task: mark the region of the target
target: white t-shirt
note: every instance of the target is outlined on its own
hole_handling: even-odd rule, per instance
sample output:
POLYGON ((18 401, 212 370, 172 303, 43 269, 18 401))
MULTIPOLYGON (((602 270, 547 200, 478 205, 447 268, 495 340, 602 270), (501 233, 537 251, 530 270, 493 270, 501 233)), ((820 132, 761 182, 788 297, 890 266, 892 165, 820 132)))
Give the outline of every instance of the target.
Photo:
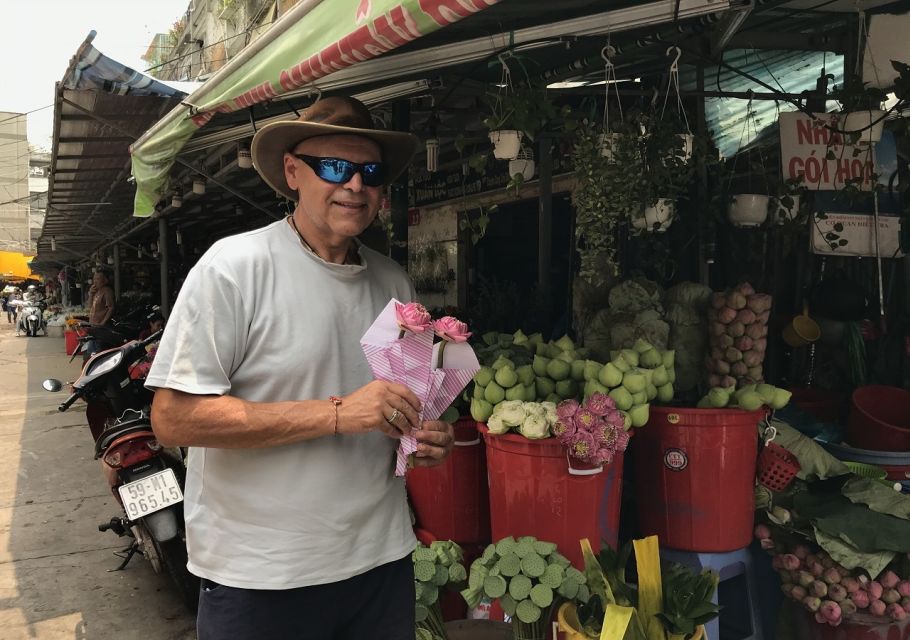
MULTIPOLYGON (((149 388, 168 388, 195 394, 225 394, 255 402, 300 401, 350 393, 374 379, 358 341, 391 298, 413 300, 413 289, 404 271, 389 258, 360 245, 361 265, 338 265, 325 262, 303 247, 286 220, 216 242, 188 275, 170 317, 146 384, 149 388)), ((258 449, 190 448, 185 493, 189 571, 199 576, 234 588, 283 589, 337 582, 407 556, 416 545, 407 509, 403 479, 394 477, 394 452, 398 442, 378 432, 354 436, 328 436, 284 446, 258 449)))

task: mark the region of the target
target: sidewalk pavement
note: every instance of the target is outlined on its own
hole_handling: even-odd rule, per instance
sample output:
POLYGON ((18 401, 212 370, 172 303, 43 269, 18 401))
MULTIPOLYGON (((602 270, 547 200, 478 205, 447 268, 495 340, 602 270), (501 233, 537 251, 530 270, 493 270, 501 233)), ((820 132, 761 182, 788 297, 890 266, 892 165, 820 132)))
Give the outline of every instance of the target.
POLYGON ((61 337, 17 337, 4 317, 0 319, 0 637, 4 640, 195 640, 194 619, 181 605, 166 574, 155 575, 147 561, 136 555, 123 572, 107 572, 121 561, 112 554, 126 547, 131 539, 97 531, 97 525, 119 514, 119 507, 105 483, 98 461, 93 460, 93 446, 81 401, 62 414, 55 407, 68 396, 66 389, 56 394, 46 392, 40 383, 50 376, 67 382, 79 376, 78 360, 69 364, 61 337))

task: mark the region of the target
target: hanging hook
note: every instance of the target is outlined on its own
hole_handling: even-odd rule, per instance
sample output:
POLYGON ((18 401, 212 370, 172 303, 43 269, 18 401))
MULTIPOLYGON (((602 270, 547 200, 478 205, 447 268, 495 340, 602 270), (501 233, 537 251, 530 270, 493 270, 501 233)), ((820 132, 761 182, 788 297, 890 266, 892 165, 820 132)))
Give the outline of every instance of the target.
POLYGON ((671 46, 666 50, 666 54, 668 57, 675 52, 675 57, 673 61, 670 66, 670 71, 674 72, 678 71, 678 63, 681 57, 682 51, 678 46, 671 46))
POLYGON ((601 51, 601 56, 604 61, 606 66, 610 67, 614 66, 612 59, 616 54, 616 50, 614 46, 607 44, 601 51))

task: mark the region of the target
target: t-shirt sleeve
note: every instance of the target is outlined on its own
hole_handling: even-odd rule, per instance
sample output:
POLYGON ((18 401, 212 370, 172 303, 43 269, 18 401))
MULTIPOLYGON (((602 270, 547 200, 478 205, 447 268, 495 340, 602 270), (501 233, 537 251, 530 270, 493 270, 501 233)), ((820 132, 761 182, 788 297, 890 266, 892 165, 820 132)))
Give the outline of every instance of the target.
POLYGON ((204 395, 225 395, 231 391, 230 376, 243 357, 246 345, 248 324, 243 317, 244 306, 240 290, 233 280, 213 265, 200 263, 192 269, 183 286, 169 318, 151 369, 145 383, 148 388, 168 388, 188 393, 204 395))

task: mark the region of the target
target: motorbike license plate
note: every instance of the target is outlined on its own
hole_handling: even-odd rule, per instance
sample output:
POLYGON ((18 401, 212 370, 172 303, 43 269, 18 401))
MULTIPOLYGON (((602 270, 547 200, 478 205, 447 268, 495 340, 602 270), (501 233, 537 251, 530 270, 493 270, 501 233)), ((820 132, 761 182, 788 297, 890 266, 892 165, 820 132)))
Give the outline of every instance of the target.
POLYGON ((145 516, 183 501, 183 495, 173 470, 169 468, 118 487, 125 512, 130 519, 134 520, 145 516))

